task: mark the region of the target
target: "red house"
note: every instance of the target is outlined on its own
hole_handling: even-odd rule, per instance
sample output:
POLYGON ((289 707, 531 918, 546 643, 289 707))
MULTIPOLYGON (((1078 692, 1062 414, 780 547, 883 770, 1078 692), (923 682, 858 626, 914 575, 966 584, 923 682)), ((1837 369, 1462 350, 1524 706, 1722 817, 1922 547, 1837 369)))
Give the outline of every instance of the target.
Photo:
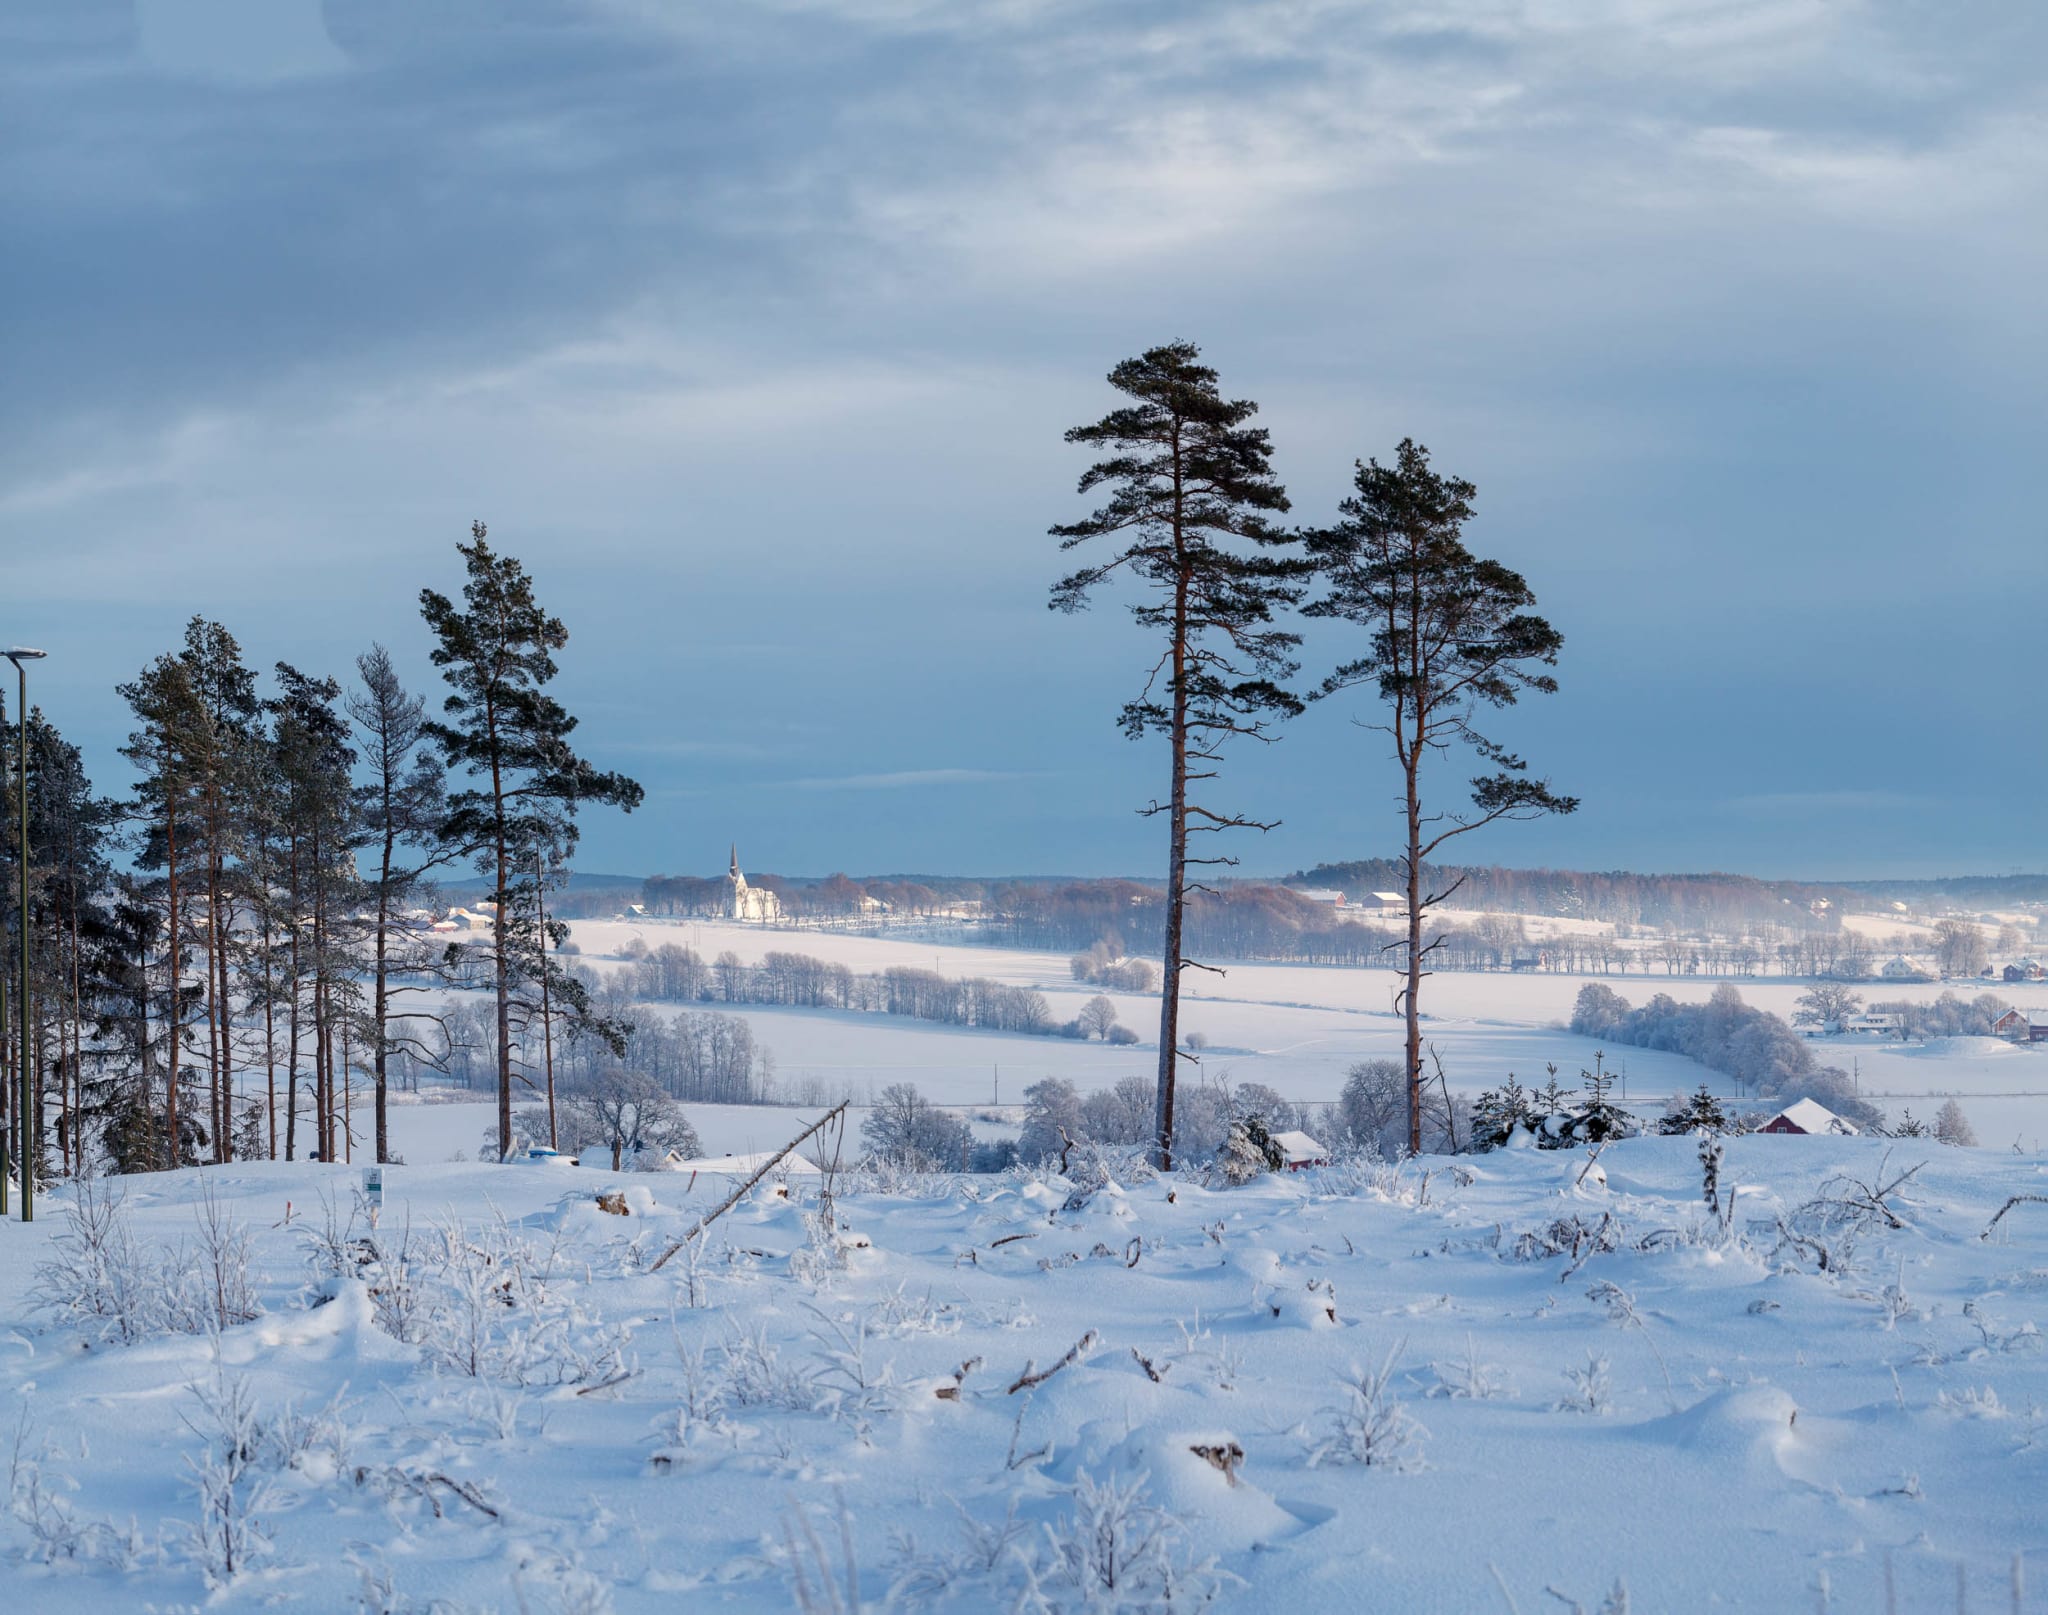
POLYGON ((1823 1135, 1856 1136, 1861 1132, 1855 1125, 1811 1099, 1802 1099, 1780 1112, 1758 1130, 1763 1133, 1791 1135, 1823 1135))

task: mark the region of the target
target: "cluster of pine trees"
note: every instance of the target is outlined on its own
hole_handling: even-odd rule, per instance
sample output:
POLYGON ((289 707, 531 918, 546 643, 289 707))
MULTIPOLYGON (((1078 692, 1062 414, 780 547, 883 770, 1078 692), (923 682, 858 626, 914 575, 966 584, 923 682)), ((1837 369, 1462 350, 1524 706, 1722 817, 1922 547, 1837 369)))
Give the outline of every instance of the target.
MULTIPOLYGON (((7 1094, 13 1103, 24 1057, 33 1097, 8 1115, 12 1158, 26 1151, 42 1171, 147 1170, 243 1158, 348 1158, 358 1146, 348 1119, 357 1093, 374 1098, 374 1157, 388 1159, 386 1099, 393 1063, 450 1049, 431 989, 460 966, 491 986, 501 1140, 508 1144, 514 1079, 546 1087, 555 1038, 620 1040, 624 1030, 592 1011, 589 989, 548 952, 566 934, 545 903, 577 839, 577 812, 588 803, 636 806, 641 788, 578 758, 568 740, 576 722, 547 691, 567 630, 539 606, 520 562, 494 552, 480 523, 459 550, 467 573, 460 601, 423 589, 420 606, 447 689, 437 717, 405 686, 381 645, 358 656, 349 684, 278 661, 264 677, 226 626, 195 616, 182 640, 118 687, 134 723, 124 748, 136 785, 124 800, 96 793, 79 753, 37 709, 27 718, 27 846, 8 814, 8 898, 27 859, 28 912, 6 915, 10 980, 26 935, 32 967, 30 1003, 10 1002, 7 1094), (491 925, 454 946, 427 923, 433 877, 461 867, 487 878, 491 925)), ((19 743, 9 724, 3 761, 12 777, 19 743)))

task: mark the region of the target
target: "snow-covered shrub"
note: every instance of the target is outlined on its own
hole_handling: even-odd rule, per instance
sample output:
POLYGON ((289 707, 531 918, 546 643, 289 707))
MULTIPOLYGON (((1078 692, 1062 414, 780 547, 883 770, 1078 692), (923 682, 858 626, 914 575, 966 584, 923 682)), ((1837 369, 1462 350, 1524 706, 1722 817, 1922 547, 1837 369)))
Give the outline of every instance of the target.
POLYGON ((1563 1369, 1563 1376, 1567 1382, 1567 1390, 1557 1404, 1558 1410, 1594 1414, 1604 1413, 1611 1403, 1612 1389, 1609 1373, 1609 1360, 1588 1349, 1585 1367, 1563 1369))
POLYGON ((193 1553, 209 1586, 221 1586, 268 1557, 272 1539, 261 1512, 276 1499, 262 1461, 266 1434, 245 1381, 228 1375, 217 1363, 213 1381, 193 1388, 201 1411, 188 1425, 207 1443, 198 1459, 188 1460, 199 1505, 198 1519, 192 1531, 193 1553))
POLYGON ((421 1256, 428 1268, 427 1327, 421 1343, 442 1368, 466 1377, 495 1379, 518 1385, 588 1385, 620 1379, 628 1373, 629 1328, 589 1316, 562 1293, 554 1278, 560 1250, 552 1246, 543 1253, 513 1236, 501 1218, 474 1235, 453 1219, 437 1227, 432 1253, 421 1256))
POLYGON ((784 1360, 779 1347, 770 1340, 765 1326, 757 1322, 750 1327, 730 1328, 720 1348, 723 1400, 733 1407, 773 1407, 802 1412, 815 1411, 822 1397, 817 1375, 784 1360))
POLYGON ((1421 1467, 1421 1443, 1429 1432, 1409 1414, 1393 1392, 1393 1366, 1399 1349, 1396 1345, 1377 1369, 1353 1365, 1348 1375, 1341 1378, 1343 1401, 1324 1412, 1326 1430, 1312 1445, 1307 1458, 1311 1467, 1327 1464, 1357 1464, 1400 1471, 1421 1467))
POLYGON ((29 1541, 24 1556, 33 1563, 104 1567, 123 1573, 133 1570, 142 1557, 143 1546, 133 1520, 125 1534, 106 1521, 80 1516, 66 1495, 75 1485, 60 1473, 53 1478, 45 1474, 57 1455, 31 1426, 25 1399, 18 1417, 8 1462, 6 1512, 24 1529, 29 1541))
POLYGON ((1942 1143, 1962 1147, 1974 1147, 1979 1143, 1973 1127, 1957 1101, 1951 1097, 1940 1107, 1933 1125, 1933 1136, 1942 1143))
POLYGON ((1499 1366, 1481 1361, 1472 1335, 1467 1333, 1463 1356, 1441 1364, 1433 1361, 1430 1366, 1438 1377, 1438 1384, 1430 1388, 1428 1395, 1435 1397, 1462 1398, 1484 1400, 1512 1394, 1512 1388, 1499 1366))
POLYGON ((162 1331, 162 1289, 153 1255, 135 1242, 126 1214, 124 1197, 97 1177, 78 1178, 66 1212, 64 1229, 49 1241, 50 1258, 36 1267, 32 1303, 65 1322, 80 1325, 95 1339, 130 1343, 162 1331))
POLYGON ((1213 1602, 1232 1578, 1194 1544, 1174 1515, 1150 1501, 1147 1476, 1141 1473, 1125 1482, 1112 1474, 1099 1484, 1080 1470, 1071 1489, 1069 1508, 1057 1522, 1047 1526, 1036 1556, 1022 1564, 1024 1588, 1017 1607, 1045 1609, 1052 1615, 1162 1615, 1201 1608, 1213 1602))
POLYGON ((1234 1186, 1248 1183, 1268 1173, 1279 1170, 1284 1164, 1284 1154, 1274 1142, 1262 1118, 1255 1115, 1232 1122, 1217 1156, 1217 1167, 1224 1181, 1234 1186))
POLYGON ((255 1254, 249 1233, 222 1206, 211 1182, 202 1182, 200 1200, 195 1210, 198 1227, 197 1245, 179 1265, 189 1281, 182 1289, 183 1304, 196 1326, 184 1332, 211 1333, 254 1319, 262 1310, 250 1283, 250 1268, 255 1254))
POLYGON ((204 1184, 196 1211, 198 1240, 169 1252, 137 1243, 128 1226, 122 1199, 94 1177, 78 1179, 64 1230, 51 1241, 52 1257, 37 1267, 32 1302, 69 1323, 81 1324, 94 1338, 129 1344, 161 1334, 208 1334, 251 1320, 262 1312, 249 1279, 254 1247, 248 1234, 222 1206, 210 1183, 204 1184))

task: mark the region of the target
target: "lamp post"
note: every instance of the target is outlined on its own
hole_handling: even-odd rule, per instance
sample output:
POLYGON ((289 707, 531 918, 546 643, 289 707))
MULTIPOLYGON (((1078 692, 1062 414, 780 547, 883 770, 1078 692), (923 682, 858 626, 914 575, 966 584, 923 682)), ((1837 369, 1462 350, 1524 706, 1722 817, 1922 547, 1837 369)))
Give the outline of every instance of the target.
POLYGON ((17 1012, 21 1028, 20 1041, 18 1120, 21 1221, 32 1222, 34 1161, 40 1117, 32 1114, 35 1109, 31 1054, 32 1005, 30 983, 29 868, 29 832, 27 798, 28 717, 25 662, 46 657, 41 649, 14 646, 4 653, 17 669, 19 694, 17 767, 18 779, 19 948, 20 970, 17 1012))

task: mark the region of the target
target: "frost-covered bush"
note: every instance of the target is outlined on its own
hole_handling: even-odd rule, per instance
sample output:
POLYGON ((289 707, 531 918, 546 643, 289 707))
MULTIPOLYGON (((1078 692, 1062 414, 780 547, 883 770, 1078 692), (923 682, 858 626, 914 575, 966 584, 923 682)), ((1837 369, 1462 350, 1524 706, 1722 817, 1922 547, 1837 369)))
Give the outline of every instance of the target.
POLYGON ((1224 1181, 1232 1185, 1243 1185, 1284 1166, 1284 1154, 1273 1141, 1262 1119, 1255 1116, 1232 1122, 1217 1156, 1217 1167, 1224 1181))
POLYGON ((630 1369, 626 1354, 630 1331, 588 1313, 571 1298, 557 1245, 541 1250, 514 1236, 501 1218, 474 1232, 453 1219, 441 1224, 412 1260, 424 1292, 425 1327, 420 1342, 434 1361, 452 1374, 524 1386, 587 1385, 621 1379, 630 1369))
POLYGON ((1325 1430, 1311 1447, 1308 1458, 1311 1467, 1327 1464, 1355 1464, 1401 1471, 1421 1466, 1421 1445, 1428 1432, 1403 1406, 1392 1390, 1396 1346, 1377 1369, 1354 1367, 1342 1381, 1342 1402, 1324 1411, 1325 1430))
POLYGON ((270 1552, 271 1535, 262 1513, 277 1497, 263 1460, 267 1436, 247 1383, 217 1367, 213 1381, 194 1388, 200 1414, 187 1422, 206 1443, 199 1458, 189 1461, 199 1509, 192 1537, 193 1552, 210 1587, 219 1586, 259 1564, 270 1552))
POLYGON ((1027 1585, 1038 1595, 1039 1606, 1059 1615, 1162 1615, 1201 1608, 1211 1602, 1231 1578, 1194 1544, 1173 1514, 1150 1501, 1146 1474, 1122 1480, 1113 1473, 1099 1484, 1084 1471, 1077 1472, 1065 1515, 1046 1529, 1036 1557, 1027 1564, 1027 1585))
POLYGON ((1971 1124, 1957 1101, 1951 1098, 1944 1102, 1937 1113, 1933 1127, 1933 1136, 1942 1143, 1964 1147, 1974 1147, 1979 1143, 1971 1124))
POLYGON ((210 1183, 204 1186, 195 1212, 196 1238, 170 1250, 138 1243, 129 1227, 122 1197, 93 1177, 79 1178, 66 1213, 66 1228, 51 1241, 51 1258, 38 1265, 32 1299, 36 1306, 86 1330, 93 1338, 127 1344, 164 1334, 208 1334, 249 1321, 262 1313, 249 1276, 254 1252, 250 1236, 221 1204, 210 1183))

